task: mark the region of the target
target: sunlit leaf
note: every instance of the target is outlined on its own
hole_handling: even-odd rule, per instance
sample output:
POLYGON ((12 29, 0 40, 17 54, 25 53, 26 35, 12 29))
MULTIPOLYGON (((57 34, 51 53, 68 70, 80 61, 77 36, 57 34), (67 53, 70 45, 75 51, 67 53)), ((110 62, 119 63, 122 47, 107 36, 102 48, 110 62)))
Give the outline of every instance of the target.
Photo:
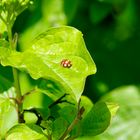
POLYGON ((36 123, 38 119, 36 115, 34 113, 30 112, 26 112, 28 111, 24 112, 24 119, 26 124, 35 124, 36 123))
POLYGON ((114 117, 116 114, 119 108, 119 105, 114 103, 106 102, 107 106, 110 111, 112 117, 114 117))
POLYGON ((9 89, 8 91, 3 93, 3 94, 0 95, 0 135, 2 139, 4 137, 6 132, 12 127, 16 124, 17 124, 18 120, 18 114, 14 103, 11 102, 9 98, 12 97, 14 97, 15 94, 13 89, 9 89))
POLYGON ((0 19, 0 39, 2 35, 5 31, 7 31, 7 28, 4 22, 0 19))
POLYGON ((71 94, 73 98, 77 100, 78 101, 83 91, 85 80, 87 76, 95 73, 96 71, 96 67, 93 61, 86 48, 82 35, 82 33, 76 29, 71 27, 63 26, 65 27, 52 28, 46 32, 37 37, 33 42, 31 46, 27 51, 21 52, 11 51, 5 48, 0 48, 0 56, 1 64, 5 66, 9 65, 15 67, 19 69, 28 71, 28 72, 34 79, 43 78, 53 80, 60 83, 63 89, 64 87, 65 91, 65 92, 71 94), (66 68, 62 66, 61 62, 66 59, 70 61, 71 61, 71 66, 70 68, 66 68))
POLYGON ((0 47, 9 47, 9 45, 8 41, 7 41, 4 39, 0 39, 0 47))
POLYGON ((17 124, 19 125, 17 125, 10 129, 7 135, 6 136, 6 140, 14 140, 12 139, 17 140, 36 140, 34 139, 39 140, 47 140, 47 137, 46 139, 42 131, 42 130, 39 126, 33 125, 17 124))
MULTIPOLYGON (((26 29, 20 36, 19 40, 20 44, 20 49, 23 50, 28 49, 28 46, 26 44, 30 43, 33 39, 41 33, 47 30, 48 28, 53 27, 65 25, 67 25, 67 17, 64 10, 64 0, 43 0, 40 4, 40 2, 36 2, 34 3, 38 6, 35 6, 39 9, 36 9, 36 13, 32 16, 36 17, 41 7, 41 12, 42 14, 39 20, 26 29), (38 4, 42 5, 39 8, 38 4)), ((29 24, 31 20, 32 22, 32 19, 30 19, 29 24)))

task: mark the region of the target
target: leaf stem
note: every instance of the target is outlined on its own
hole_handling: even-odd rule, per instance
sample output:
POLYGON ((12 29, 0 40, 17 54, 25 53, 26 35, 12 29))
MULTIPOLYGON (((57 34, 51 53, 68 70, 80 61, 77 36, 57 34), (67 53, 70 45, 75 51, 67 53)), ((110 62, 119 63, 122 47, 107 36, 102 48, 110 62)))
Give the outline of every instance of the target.
MULTIPOLYGON (((19 74, 17 69, 16 68, 12 68, 14 81, 14 86, 16 90, 16 98, 19 102, 20 101, 22 97, 21 92, 19 80, 19 74)), ((7 25, 8 37, 10 45, 10 49, 12 50, 16 50, 17 43, 13 42, 12 32, 12 28, 10 24, 9 23, 5 24, 7 25)), ((18 111, 20 114, 20 112, 22 108, 22 104, 19 103, 18 106, 18 111)))
POLYGON ((80 109, 80 102, 79 100, 78 107, 78 112, 75 118, 71 124, 69 126, 64 133, 60 138, 59 140, 64 140, 69 133, 71 132, 74 127, 82 118, 82 116, 85 110, 84 107, 81 107, 80 109))

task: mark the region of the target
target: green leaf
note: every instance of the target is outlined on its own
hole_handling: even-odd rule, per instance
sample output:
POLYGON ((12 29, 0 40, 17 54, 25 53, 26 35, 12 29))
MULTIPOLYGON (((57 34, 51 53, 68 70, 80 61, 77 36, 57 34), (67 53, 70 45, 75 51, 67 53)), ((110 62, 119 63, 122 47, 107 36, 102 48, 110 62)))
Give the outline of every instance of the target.
POLYGON ((12 139, 17 140, 47 140, 44 135, 41 128, 40 127, 36 125, 31 125, 19 124, 10 129, 8 133, 7 132, 6 140, 14 140, 12 139))
POLYGON ((30 112, 26 112, 28 111, 24 112, 24 119, 26 124, 35 124, 36 123, 38 119, 36 115, 34 113, 30 112))
POLYGON ((48 108, 48 106, 54 101, 51 99, 52 98, 43 93, 38 91, 36 91, 32 93, 25 97, 24 101, 23 106, 24 109, 39 108, 45 108, 43 109, 48 108))
POLYGON ((19 38, 20 50, 23 50, 21 51, 28 49, 28 45, 26 44, 28 44, 37 36, 48 29, 49 26, 48 23, 44 22, 44 20, 42 19, 40 20, 30 27, 21 34, 19 38))
POLYGON ((114 103, 108 102, 106 102, 107 106, 110 111, 111 115, 111 117, 114 117, 115 116, 117 111, 118 111, 119 107, 119 105, 114 103))
POLYGON ((59 112, 59 115, 64 118, 64 119, 68 121, 68 122, 70 125, 76 116, 77 114, 77 108, 73 105, 66 105, 68 106, 64 106, 59 112))
POLYGON ((58 140, 62 135, 64 133, 68 126, 68 122, 63 118, 61 117, 57 119, 56 119, 53 124, 52 127, 52 135, 54 139, 54 140, 58 140))
MULTIPOLYGON (((47 119, 50 114, 50 111, 48 106, 54 101, 48 96, 47 95, 40 92, 36 92, 38 91, 34 92, 31 94, 25 97, 23 104, 23 109, 30 111, 35 110, 43 119, 47 119)), ((36 118, 33 114, 33 117, 34 119, 30 121, 30 117, 29 114, 27 114, 26 120, 27 122, 31 122, 31 121, 35 122, 36 118), (27 117, 29 116, 29 118, 27 117)))
POLYGON ((9 45, 8 41, 7 41, 4 39, 0 39, 0 47, 9 47, 9 45))
POLYGON ((75 99, 78 101, 83 91, 86 77, 89 75, 94 74, 96 71, 96 67, 89 53, 86 48, 81 32, 74 28, 72 27, 64 26, 62 27, 52 28, 46 32, 38 36, 33 42, 31 46, 29 46, 29 49, 23 52, 21 52, 11 51, 5 48, 0 47, 0 56, 1 64, 4 66, 10 65, 19 69, 27 71, 31 76, 32 78, 36 79, 43 78, 52 80, 59 83, 66 93, 68 93, 72 95, 73 99, 75 99), (70 68, 66 68, 61 65, 61 61, 65 59, 67 59, 71 61, 72 65, 70 68))
POLYGON ((2 24, 4 23, 1 23, 1 21, 5 23, 4 24, 7 24, 8 23, 10 27, 12 27, 15 21, 17 16, 27 8, 32 2, 31 0, 25 0, 27 1, 23 0, 1 0, 0 5, 0 24, 2 28, 3 31, 5 27, 6 26, 2 24))
POLYGON ((39 2, 35 2, 37 8, 33 11, 30 12, 34 12, 33 17, 37 17, 35 16, 38 15, 40 8, 39 4, 41 4, 41 16, 39 20, 33 24, 31 24, 32 19, 34 22, 34 18, 30 19, 29 24, 27 20, 27 24, 28 23, 30 27, 29 27, 21 34, 19 39, 20 45, 20 49, 23 50, 27 49, 28 47, 28 45, 25 45, 29 43, 37 36, 48 29, 49 27, 53 27, 65 25, 67 24, 67 17, 64 11, 64 0, 43 0, 42 2, 38 1, 39 2))
MULTIPOLYGON (((82 108, 83 106, 85 110, 82 116, 82 119, 84 119, 91 110, 92 109, 94 105, 91 100, 87 97, 85 96, 81 96, 81 100, 80 105, 82 108)), ((82 128, 81 127, 81 122, 80 120, 71 132, 70 135, 72 136, 70 137, 75 137, 79 136, 80 133, 82 128)), ((74 120, 74 117, 73 119, 72 117, 72 113, 70 114, 68 114, 67 117, 68 118, 72 118, 72 120, 74 120)), ((77 109, 76 107, 75 112, 73 111, 73 116, 75 117, 77 112, 76 108, 77 109)), ((63 111, 64 113, 68 111, 63 111)))
POLYGON ((10 75, 11 71, 8 71, 10 70, 6 68, 2 69, 1 68, 3 67, 0 66, 0 93, 1 93, 7 90, 11 87, 12 87, 13 84, 11 80, 6 76, 5 75, 6 72, 9 72, 10 75), (5 72, 2 71, 5 70, 5 72))
POLYGON ((17 124, 18 120, 18 115, 17 111, 15 107, 15 104, 10 101, 9 97, 13 97, 14 90, 12 89, 14 88, 10 89, 6 92, 4 92, 2 96, 0 93, 0 134, 1 138, 3 138, 8 130, 16 124, 17 124))
POLYGON ((5 31, 7 31, 7 28, 4 22, 0 19, 0 39, 2 35, 5 31))
POLYGON ((45 91, 49 93, 56 94, 60 95, 64 93, 65 91, 62 89, 60 84, 55 82, 56 81, 41 79, 40 78, 37 82, 38 88, 45 91))
POLYGON ((99 134, 105 131, 108 126, 109 126, 111 118, 111 115, 109 110, 106 104, 102 102, 98 102, 100 103, 95 104, 93 108, 91 110, 82 121, 81 128, 82 128, 81 131, 82 129, 81 135, 82 137, 87 136, 94 136, 99 134))
POLYGON ((140 91, 138 87, 134 86, 123 86, 125 87, 120 87, 112 91, 105 96, 102 100, 110 102, 116 102, 118 103, 120 107, 118 112, 115 117, 114 117, 110 126, 108 130, 104 133, 90 140, 121 140, 119 139, 128 140, 138 140, 140 137, 140 132, 139 134, 140 126, 139 124, 140 120, 140 98, 140 91))
POLYGON ((84 118, 90 111, 93 107, 94 105, 91 100, 87 97, 85 96, 81 96, 81 100, 80 104, 81 108, 83 106, 85 109, 84 113, 82 117, 84 118))
MULTIPOLYGON (((12 78, 8 76, 11 74, 12 74, 11 69, 6 67, 4 67, 0 65, 0 92, 2 92, 8 90, 12 85, 12 79, 11 81, 12 78), (9 75, 6 74, 9 73, 9 75)), ((7 47, 8 48, 9 47, 9 43, 4 39, 0 39, 0 47, 7 47)))

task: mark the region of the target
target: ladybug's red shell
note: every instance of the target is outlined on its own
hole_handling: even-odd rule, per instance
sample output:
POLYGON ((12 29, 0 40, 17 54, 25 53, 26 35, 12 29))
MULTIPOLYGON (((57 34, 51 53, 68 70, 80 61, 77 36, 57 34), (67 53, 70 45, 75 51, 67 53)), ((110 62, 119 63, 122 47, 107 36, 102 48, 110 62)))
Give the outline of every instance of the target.
POLYGON ((67 59, 63 59, 61 62, 61 66, 63 66, 65 68, 70 68, 72 65, 71 61, 67 59))

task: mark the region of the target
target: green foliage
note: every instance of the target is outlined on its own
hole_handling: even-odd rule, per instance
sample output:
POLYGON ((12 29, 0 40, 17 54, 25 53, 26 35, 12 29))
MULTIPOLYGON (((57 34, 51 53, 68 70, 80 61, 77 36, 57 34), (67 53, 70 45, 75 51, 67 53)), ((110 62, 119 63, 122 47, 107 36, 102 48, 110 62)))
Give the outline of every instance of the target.
MULTIPOLYGON (((114 115, 110 113, 112 112, 113 110, 115 114, 117 111, 118 105, 113 104, 112 108, 109 109, 107 103, 101 102, 99 102, 97 103, 92 107, 88 113, 81 122, 81 123, 79 127, 81 133, 80 133, 78 138, 75 139, 78 140, 82 140, 87 139, 85 140, 89 139, 90 140, 94 138, 93 136, 98 135, 101 133, 103 133, 109 125, 110 123, 110 121, 113 116, 114 115)), ((78 129, 77 132, 78 133, 79 133, 78 129)))
POLYGON ((53 28, 48 31, 47 32, 40 35, 34 40, 31 46, 26 51, 22 52, 10 51, 10 50, 3 47, 0 48, 0 58, 2 65, 6 66, 9 65, 29 72, 30 75, 35 79, 42 78, 54 80, 61 83, 60 84, 64 87, 66 93, 68 93, 72 95, 72 97, 78 101, 82 93, 84 87, 85 79, 88 75, 93 74, 96 72, 96 67, 87 50, 86 49, 84 41, 81 32, 73 28, 64 26, 66 27, 53 28), (70 60, 72 64, 72 68, 65 68, 61 65, 61 61, 63 60, 66 59, 70 60), (2 55, 5 54, 5 56, 2 55))
POLYGON ((4 73, 6 72, 10 74, 11 74, 11 69, 8 68, 8 69, 3 68, 0 64, 0 69, 1 73, 0 78, 0 93, 2 93, 7 90, 11 87, 12 87, 13 84, 12 79, 11 79, 4 73))
POLYGON ((28 7, 28 5, 32 3, 32 0, 1 0, 0 5, 0 15, 1 19, 0 24, 3 24, 3 22, 6 24, 10 24, 11 28, 14 23, 16 19, 16 17, 28 7))
MULTIPOLYGON (((96 73, 96 66, 92 58, 87 49, 81 32, 75 28, 70 26, 63 26, 71 22, 75 16, 79 4, 78 0, 69 0, 65 1, 61 0, 48 0, 36 1, 35 6, 29 7, 31 8, 20 16, 29 19, 28 13, 37 8, 36 12, 39 18, 32 16, 33 17, 30 22, 26 21, 25 25, 22 30, 23 31, 18 43, 18 36, 16 32, 13 36, 12 32, 16 27, 12 28, 18 15, 26 9, 33 2, 30 0, 7 0, 9 1, 2 0, 0 3, 0 25, 1 29, 0 34, 0 89, 1 93, 0 96, 0 139, 13 140, 11 139, 20 140, 34 139, 45 140, 62 140, 66 139, 68 140, 95 136, 104 132, 110 124, 110 122, 118 109, 118 105, 111 102, 99 102, 94 105, 90 99, 85 96, 81 96, 83 92, 87 76, 96 73)), ((112 10, 112 5, 110 4, 95 2, 95 5, 91 6, 91 18, 93 22, 97 24, 105 19, 112 10), (102 9, 98 11, 98 6, 102 9), (94 13, 98 12, 98 15, 94 13)))
POLYGON ((91 6, 90 13, 91 21, 95 24, 97 24, 102 21, 102 20, 108 16, 108 15, 112 10, 112 5, 107 3, 103 3, 102 1, 102 3, 98 2, 95 1, 91 6))
MULTIPOLYGON (((7 32, 7 29, 5 24, 0 18, 0 36, 3 36, 2 35, 6 30, 7 32)), ((2 37, 0 37, 0 38, 1 38, 2 37)))
POLYGON ((68 123, 65 119, 60 117, 61 118, 56 119, 53 124, 52 127, 52 132, 53 138, 54 140, 58 140, 60 138, 61 134, 63 134, 67 128, 68 127, 68 123))
POLYGON ((10 130, 8 132, 6 138, 6 140, 14 140, 12 139, 19 140, 24 140, 31 139, 36 140, 34 139, 43 140, 47 140, 47 137, 46 139, 41 128, 36 125, 31 125, 19 124, 15 126, 10 130))
POLYGON ((113 120, 113 122, 108 130, 103 134, 99 136, 95 137, 95 140, 116 140, 122 139, 135 140, 139 139, 140 135, 138 132, 139 128, 140 127, 138 122, 140 121, 139 117, 140 111, 139 109, 140 105, 140 95, 139 88, 135 86, 126 86, 115 89, 108 94, 110 95, 105 96, 102 100, 107 101, 116 102, 119 104, 120 108, 117 114, 113 120))
POLYGON ((82 128, 81 136, 92 136, 97 135, 101 133, 107 128, 110 123, 111 115, 109 109, 108 109, 106 104, 104 103, 97 103, 99 104, 95 104, 94 106, 82 121, 82 123, 81 130, 82 128))
POLYGON ((24 119, 26 124, 35 124, 36 123, 38 119, 36 115, 34 113, 28 112, 24 112, 24 119))
POLYGON ((4 95, 0 94, 0 137, 3 138, 8 130, 16 124, 18 123, 18 115, 17 111, 16 106, 9 98, 10 96, 11 98, 14 97, 14 89, 9 89, 8 91, 3 93, 3 94, 4 95))

